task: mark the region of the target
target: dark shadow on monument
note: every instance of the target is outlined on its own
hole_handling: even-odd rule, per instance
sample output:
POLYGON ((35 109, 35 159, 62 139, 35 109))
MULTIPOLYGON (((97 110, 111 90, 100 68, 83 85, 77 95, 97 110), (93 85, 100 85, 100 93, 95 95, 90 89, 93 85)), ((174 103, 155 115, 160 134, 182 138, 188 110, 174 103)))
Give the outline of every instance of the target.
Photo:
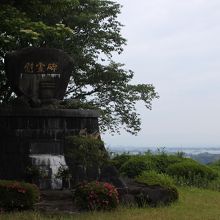
MULTIPOLYGON (((39 185, 41 189, 60 189, 62 186, 62 180, 56 178, 55 175, 60 165, 66 165, 64 154, 65 138, 67 136, 79 135, 81 130, 86 129, 88 134, 91 134, 99 131, 98 122, 98 113, 94 110, 72 109, 64 109, 60 108, 59 103, 64 98, 67 86, 70 80, 70 76, 74 74, 73 70, 74 62, 70 56, 61 50, 48 48, 31 48, 31 47, 7 54, 5 60, 7 77, 11 87, 17 96, 12 105, 0 108, 0 137, 1 141, 0 150, 0 179, 8 179, 27 180, 27 169, 34 165, 43 171, 44 177, 35 181, 39 185)), ((79 168, 78 172, 81 172, 79 168)))

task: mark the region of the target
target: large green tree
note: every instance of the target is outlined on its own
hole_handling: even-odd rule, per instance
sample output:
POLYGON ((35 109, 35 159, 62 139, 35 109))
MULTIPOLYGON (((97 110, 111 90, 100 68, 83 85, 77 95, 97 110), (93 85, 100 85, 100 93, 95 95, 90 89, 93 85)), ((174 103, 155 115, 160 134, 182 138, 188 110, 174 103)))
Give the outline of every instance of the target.
POLYGON ((41 47, 53 47, 62 49, 74 57, 75 62, 74 69, 74 75, 71 79, 68 89, 67 94, 68 99, 78 100, 82 104, 95 107, 101 110, 101 127, 105 130, 118 131, 121 127, 132 133, 137 133, 140 129, 141 122, 135 106, 138 101, 143 101, 147 109, 151 109, 151 101, 158 96, 153 86, 149 84, 142 84, 132 85, 130 82, 133 77, 133 72, 129 70, 124 69, 123 64, 112 61, 112 53, 116 52, 120 54, 123 50, 122 46, 126 45, 126 41, 121 35, 121 23, 117 21, 117 17, 120 12, 121 6, 113 1, 105 0, 2 0, 0 4, 0 102, 6 102, 10 99, 12 92, 5 77, 4 66, 4 58, 6 53, 21 48, 30 46, 41 47))

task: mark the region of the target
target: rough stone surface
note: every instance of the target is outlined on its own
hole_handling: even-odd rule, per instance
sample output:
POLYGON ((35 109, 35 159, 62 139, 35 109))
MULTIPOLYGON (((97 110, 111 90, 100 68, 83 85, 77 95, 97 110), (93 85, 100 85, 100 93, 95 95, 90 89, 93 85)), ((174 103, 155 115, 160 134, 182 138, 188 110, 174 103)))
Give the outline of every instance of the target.
POLYGON ((35 205, 35 209, 42 212, 51 213, 68 213, 66 214, 78 213, 78 211, 74 205, 73 201, 73 197, 71 191, 67 190, 56 190, 50 191, 52 190, 49 190, 45 191, 41 191, 41 197, 40 202, 35 205))
POLYGON ((135 181, 131 179, 124 179, 125 182, 128 188, 127 194, 123 195, 122 199, 122 203, 123 202, 127 204, 134 204, 134 202, 139 206, 141 207, 145 205, 153 206, 162 205, 162 204, 167 205, 177 200, 178 198, 178 193, 175 189, 171 188, 166 188, 158 185, 150 186, 149 186, 145 184, 138 183, 135 181))
POLYGON ((91 134, 99 130, 97 112, 90 110, 54 110, 32 109, 29 111, 17 111, 13 110, 9 111, 0 110, 0 137, 1 141, 0 150, 0 179, 23 179, 25 176, 25 169, 30 162, 29 153, 39 154, 51 154, 58 155, 62 154, 66 136, 75 135, 79 135, 80 131, 86 129, 87 133, 91 134))
POLYGON ((127 186, 123 180, 120 176, 118 171, 115 167, 111 165, 106 165, 108 166, 103 167, 101 171, 100 180, 102 182, 107 182, 113 184, 117 189, 119 193, 120 197, 121 197, 126 194, 127 194, 127 190, 128 190, 127 186))
POLYGON ((6 75, 13 90, 18 96, 23 96, 28 98, 33 104, 33 106, 45 102, 53 100, 60 100, 64 97, 68 83, 69 83, 70 76, 73 72, 74 62, 70 56, 64 52, 60 50, 52 48, 39 48, 29 47, 10 53, 8 53, 5 58, 6 75))
MULTIPOLYGON (((74 76, 74 61, 68 54, 63 51, 52 48, 38 48, 30 47, 6 54, 5 61, 5 65, 6 75, 13 91, 18 97, 9 105, 0 108, 0 179, 37 180, 41 189, 60 189, 62 186, 62 181, 60 177, 56 177, 60 167, 67 165, 65 160, 64 149, 67 136, 82 135, 92 135, 99 132, 98 121, 98 115, 96 111, 79 109, 78 110, 62 109, 61 101, 64 97, 70 76, 74 76), (34 169, 39 171, 34 173, 34 169)), ((93 175, 93 169, 91 173, 93 175)))

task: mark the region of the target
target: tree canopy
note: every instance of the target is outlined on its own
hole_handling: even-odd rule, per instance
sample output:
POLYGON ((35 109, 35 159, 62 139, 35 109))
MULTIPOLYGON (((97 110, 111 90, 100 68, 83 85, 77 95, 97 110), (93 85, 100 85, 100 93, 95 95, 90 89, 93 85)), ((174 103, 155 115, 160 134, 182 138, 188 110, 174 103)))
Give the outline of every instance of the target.
POLYGON ((152 100, 158 96, 153 85, 149 84, 139 84, 133 85, 129 82, 133 79, 133 71, 125 69, 123 64, 113 61, 112 56, 113 52, 122 53, 126 41, 121 35, 121 30, 122 24, 116 19, 122 6, 111 0, 7 0, 3 0, 0 4, 0 102, 8 102, 12 96, 12 92, 5 76, 4 65, 4 58, 6 53, 11 51, 30 46, 39 47, 49 47, 61 49, 65 51, 70 55, 74 57, 75 62, 74 69, 74 75, 71 79, 67 92, 67 99, 76 100, 83 106, 88 106, 99 109, 101 113, 100 123, 103 130, 117 131, 121 128, 134 134, 140 130, 141 121, 136 109, 136 102, 143 101, 147 109, 151 109, 152 100))

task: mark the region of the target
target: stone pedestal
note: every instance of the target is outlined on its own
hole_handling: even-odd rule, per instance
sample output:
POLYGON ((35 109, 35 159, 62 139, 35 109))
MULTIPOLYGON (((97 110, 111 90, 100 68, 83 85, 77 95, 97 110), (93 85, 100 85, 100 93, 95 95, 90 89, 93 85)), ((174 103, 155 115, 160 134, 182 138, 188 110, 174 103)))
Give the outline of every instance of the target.
POLYGON ((79 135, 80 132, 86 130, 87 134, 98 132, 98 113, 93 110, 78 110, 56 109, 36 109, 18 110, 12 109, 10 110, 0 110, 0 179, 12 179, 25 180, 25 170, 31 163, 44 168, 48 173, 48 177, 46 182, 41 183, 41 188, 59 188, 60 182, 54 178, 54 174, 55 174, 60 164, 65 162, 63 153, 65 142, 65 137, 72 135, 79 135))

